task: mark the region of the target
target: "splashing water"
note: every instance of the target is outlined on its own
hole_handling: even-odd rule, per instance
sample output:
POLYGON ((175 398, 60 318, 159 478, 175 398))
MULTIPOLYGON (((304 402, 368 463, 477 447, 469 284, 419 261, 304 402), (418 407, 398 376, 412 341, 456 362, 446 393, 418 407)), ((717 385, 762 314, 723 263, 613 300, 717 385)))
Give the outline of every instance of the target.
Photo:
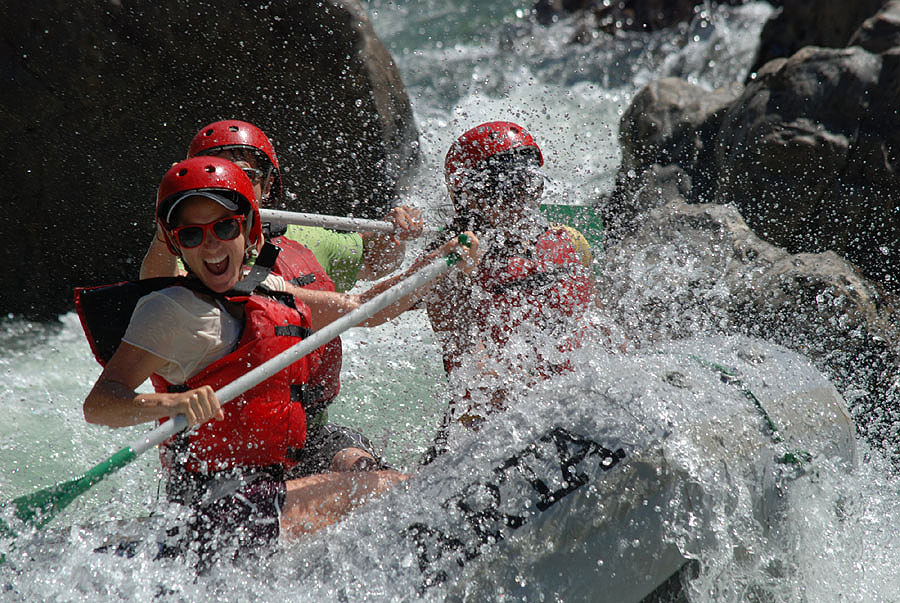
MULTIPOLYGON (((858 464, 851 472, 838 455, 819 454, 812 470, 764 470, 743 462, 754 457, 734 444, 740 440, 775 449, 760 412, 720 374, 689 359, 691 353, 725 364, 751 367, 752 361, 734 356, 735 348, 761 346, 767 357, 781 359, 765 387, 800 390, 820 377, 798 357, 763 344, 715 337, 621 355, 601 336, 577 352, 574 374, 536 386, 477 435, 457 433, 460 453, 320 535, 278 547, 272 555, 220 564, 200 577, 184 559, 156 559, 156 542, 178 518, 178 510, 159 500, 159 461, 150 453, 85 494, 41 535, 22 536, 0 567, 0 591, 7 600, 372 600, 566 600, 588 592, 600 599, 626 565, 641 574, 690 557, 685 595, 692 601, 894 601, 900 592, 900 551, 891 527, 900 516, 898 484, 877 452, 858 442, 858 464), (513 457, 544 476, 560 441, 587 451, 572 464, 592 479, 564 496, 565 504, 548 503, 501 463, 513 457), (632 459, 653 448, 667 461, 639 479, 618 481, 632 459), (127 557, 94 551, 123 538, 134 542, 127 557), (500 513, 521 518, 521 528, 490 523, 500 513), (574 580, 561 560, 590 562, 574 580), (595 447, 575 441, 571 426, 586 428, 595 447), (640 531, 652 519, 659 542, 640 531)), ((546 29, 528 25, 520 2, 369 2, 373 23, 397 61, 411 96, 421 135, 424 163, 406 200, 421 207, 435 220, 447 218, 441 173, 443 154, 458 134, 483 120, 508 119, 527 125, 544 149, 550 181, 544 200, 587 203, 611 187, 620 156, 616 140, 619 118, 640 86, 660 76, 677 75, 709 88, 741 80, 770 9, 765 3, 706 12, 691 25, 667 32, 596 37, 583 46, 568 43, 574 28, 564 20, 546 29)), ((80 404, 99 372, 73 314, 52 325, 5 319, 0 324, 4 382, 0 394, 6 417, 0 439, 0 501, 76 476, 146 429, 109 430, 85 424, 80 404)), ((396 467, 413 472, 435 429, 447 396, 439 349, 423 312, 410 312, 392 324, 347 334, 341 400, 330 410, 332 420, 363 429, 396 467)), ((572 475, 546 483, 562 493, 578 481, 572 475)), ((765 389, 747 377, 749 390, 765 389)))

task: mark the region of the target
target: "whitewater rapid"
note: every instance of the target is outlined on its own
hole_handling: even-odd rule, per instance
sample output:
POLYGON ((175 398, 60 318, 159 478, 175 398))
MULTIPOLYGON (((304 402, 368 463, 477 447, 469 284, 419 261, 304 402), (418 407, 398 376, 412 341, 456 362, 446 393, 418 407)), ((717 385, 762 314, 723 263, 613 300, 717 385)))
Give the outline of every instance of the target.
MULTIPOLYGON (((584 48, 569 44, 573 26, 563 22, 546 29, 527 26, 522 2, 461 2, 451 7, 437 0, 369 1, 373 24, 396 59, 409 91, 421 135, 422 166, 403 200, 419 205, 435 223, 447 215, 441 172, 443 154, 456 135, 482 120, 507 118, 526 125, 538 139, 547 159, 548 201, 587 203, 611 188, 619 160, 618 121, 637 89, 654 79, 672 74, 710 88, 742 80, 770 7, 763 3, 711 11, 707 18, 671 32, 598 37, 584 48)), ((138 547, 131 558, 93 552, 126 525, 152 513, 163 523, 178 520, 177 510, 159 501, 159 461, 150 453, 84 495, 41 536, 23 539, 0 568, 0 598, 16 601, 221 600, 440 600, 495 586, 494 599, 558 594, 563 583, 552 578, 552 539, 525 541, 529 571, 509 572, 499 548, 486 545, 461 578, 422 590, 422 571, 415 553, 397 554, 398 532, 384 527, 389 520, 437 517, 453 489, 431 480, 419 493, 398 491, 323 534, 303 542, 285 545, 263 561, 217 567, 209 575, 197 577, 191 565, 179 560, 154 560, 154 546, 138 547), (100 528, 80 527, 102 521, 100 528)), ((691 601, 831 601, 897 600, 900 589, 900 550, 892 526, 900 522, 899 491, 891 467, 859 441, 858 464, 851 472, 839 461, 823 457, 812 472, 786 490, 778 532, 767 531, 745 505, 757 483, 736 473, 726 479, 703 465, 685 468, 700 486, 713 493, 714 514, 699 541, 690 516, 669 515, 672 545, 682 545, 701 562, 688 593, 691 601)), ((0 321, 0 364, 5 378, 0 393, 5 419, 0 426, 0 499, 5 500, 77 475, 141 433, 141 427, 113 431, 84 423, 80 404, 99 373, 74 314, 66 314, 58 324, 36 324, 9 317, 0 321)), ((412 471, 432 434, 446 397, 439 351, 422 312, 412 312, 391 325, 346 335, 343 391, 331 419, 363 428, 396 466, 412 471)), ((590 409, 599 394, 644 392, 642 415, 619 415, 620 440, 640 441, 670 418, 677 427, 687 424, 687 414, 666 415, 667 403, 689 404, 693 392, 665 386, 652 393, 649 350, 619 356, 600 346, 586 350, 572 379, 524 397, 514 412, 499 418, 486 435, 489 444, 528 447, 530 425, 547 426, 551 418, 565 419, 571 409, 590 409), (682 391, 682 397, 667 399, 670 391, 682 391)), ((596 560, 598 571, 577 587, 603 592, 602 568, 610 559, 640 549, 641 542, 619 541, 596 560)), ((447 470, 448 476, 494 469, 490 463, 479 464, 474 440, 462 442, 475 457, 447 470)), ((702 392, 728 391, 724 399, 739 402, 712 371, 702 392)), ((810 369, 788 366, 779 378, 790 384, 810 369)), ((727 345, 714 338, 701 353, 727 345)), ((156 533, 139 527, 138 536, 156 533)))

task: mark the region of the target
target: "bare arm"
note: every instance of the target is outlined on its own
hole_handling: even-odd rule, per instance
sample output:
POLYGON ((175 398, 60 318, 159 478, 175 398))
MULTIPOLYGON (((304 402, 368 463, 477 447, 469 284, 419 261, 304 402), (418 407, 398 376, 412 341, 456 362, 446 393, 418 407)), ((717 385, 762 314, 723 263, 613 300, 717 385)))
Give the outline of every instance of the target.
MULTIPOLYGON (((460 254, 465 259, 461 264, 464 270, 473 270, 478 260, 478 239, 471 233, 467 233, 471 243, 469 247, 462 246, 454 239, 446 243, 436 251, 420 258, 408 269, 403 273, 379 282, 361 295, 355 295, 311 290, 299 288, 287 283, 287 290, 309 306, 312 312, 313 329, 318 329, 352 311, 392 286, 405 279, 435 259, 453 252, 460 254)), ((373 317, 357 326, 376 326, 388 321, 406 311, 422 298, 433 286, 433 282, 420 288, 377 313, 373 317)))
POLYGON ((281 527, 285 534, 294 537, 312 533, 339 521, 348 513, 368 500, 384 492, 397 483, 407 479, 406 475, 393 470, 319 473, 302 478, 288 481, 284 508, 281 518, 281 527))
POLYGON ((179 393, 157 393, 139 394, 133 390, 165 364, 165 360, 144 350, 123 342, 109 361, 82 406, 86 422, 116 427, 125 427, 181 414, 186 416, 190 425, 201 423, 213 418, 224 419, 220 405, 212 389, 208 386, 179 393))
MULTIPOLYGON (((466 232, 469 244, 465 246, 459 244, 455 238, 447 242, 437 250, 416 260, 411 267, 401 274, 381 281, 359 296, 360 302, 364 303, 402 280, 407 278, 437 258, 446 256, 452 253, 458 254, 462 259, 459 267, 466 272, 473 272, 480 258, 478 247, 479 243, 477 237, 471 232, 466 232)), ((382 323, 395 317, 409 309, 415 304, 434 287, 437 281, 432 281, 375 315, 365 326, 373 326, 382 323)))
POLYGON ((157 226, 157 230, 143 260, 139 274, 141 279, 157 277, 174 276, 184 275, 186 273, 177 267, 177 257, 170 252, 166 244, 159 226, 157 226))
POLYGON ((362 233, 363 247, 363 259, 364 263, 359 273, 359 280, 373 280, 389 274, 398 268, 402 262, 406 252, 406 241, 421 236, 423 229, 423 224, 419 210, 405 206, 398 206, 391 210, 384 220, 393 223, 395 227, 395 233, 374 233, 368 232, 362 233))

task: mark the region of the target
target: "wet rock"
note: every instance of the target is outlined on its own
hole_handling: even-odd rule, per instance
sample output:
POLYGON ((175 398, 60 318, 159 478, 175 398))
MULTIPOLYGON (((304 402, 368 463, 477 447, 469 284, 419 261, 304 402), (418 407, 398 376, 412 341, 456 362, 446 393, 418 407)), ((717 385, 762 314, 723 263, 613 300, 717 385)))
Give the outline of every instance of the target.
POLYGON ((604 222, 612 226, 609 236, 616 237, 616 227, 627 227, 628 221, 657 204, 657 199, 673 199, 672 194, 647 196, 647 191, 662 190, 674 183, 681 195, 687 196, 696 181, 696 189, 700 191, 709 189, 709 181, 716 178, 713 153, 721 116, 742 91, 741 84, 709 91, 679 78, 665 78, 649 84, 635 96, 620 121, 619 138, 622 155, 615 192, 602 208, 604 222))
POLYGON ((870 277, 891 283, 900 252, 895 248, 900 225, 896 200, 900 192, 894 128, 900 125, 896 111, 899 99, 890 89, 886 75, 893 69, 880 58, 857 47, 842 49, 805 48, 770 71, 765 71, 727 111, 717 136, 715 164, 719 174, 711 192, 718 203, 734 203, 754 231, 765 239, 788 249, 791 253, 833 250, 860 267, 870 277))
POLYGON ((848 46, 860 46, 870 52, 878 54, 889 52, 900 46, 900 0, 890 0, 882 7, 880 11, 870 18, 866 19, 850 40, 848 46))
POLYGON ((617 189, 616 193, 595 209, 600 214, 604 227, 603 238, 608 243, 613 243, 634 232, 637 223, 645 213, 663 204, 668 200, 684 200, 692 189, 691 177, 676 164, 666 165, 655 164, 641 172, 639 176, 627 179, 626 185, 617 189))
POLYGON ((896 298, 865 278, 850 264, 831 251, 819 254, 792 254, 757 237, 734 207, 712 204, 690 204, 672 200, 643 215, 635 231, 607 249, 598 287, 609 311, 628 332, 635 346, 646 347, 667 339, 688 337, 697 332, 729 334, 742 333, 778 343, 810 357, 834 382, 850 404, 861 431, 875 442, 898 441, 894 432, 900 423, 900 408, 896 405, 900 372, 900 306, 896 298))
MULTIPOLYGON (((900 47, 878 55, 857 46, 842 49, 806 47, 789 58, 770 61, 733 101, 721 107, 712 102, 708 111, 700 103, 704 92, 685 83, 651 84, 636 97, 620 126, 626 149, 611 202, 604 204, 610 210, 627 215, 622 206, 634 202, 630 192, 643 185, 641 169, 648 164, 674 165, 686 173, 692 188, 683 194, 688 201, 735 204, 756 234, 792 253, 834 251, 857 266, 867 276, 899 292, 898 272, 900 231, 900 184, 898 154, 900 147, 900 47)), ((876 28, 880 35, 866 38, 872 45, 892 37, 885 17, 876 28)))
POLYGON ((708 146, 708 129, 716 112, 728 107, 742 92, 741 84, 709 91, 679 78, 665 78, 650 83, 635 96, 620 121, 619 140, 622 152, 621 169, 641 173, 653 163, 695 165, 704 148, 708 146))
POLYGON ((0 280, 0 311, 46 318, 71 308, 71 287, 134 278, 153 230, 152 215, 156 187, 167 166, 184 156, 190 139, 200 126, 216 119, 239 118, 257 123, 272 137, 284 168, 286 188, 299 196, 290 209, 380 217, 402 187, 409 168, 417 161, 417 135, 409 100, 390 55, 375 34, 359 1, 241 3, 168 0, 150 3, 74 1, 27 2, 18 0, 5 3, 0 98, 3 143, 0 155, 6 177, 0 200, 5 209, 0 229, 4 242, 0 280))
POLYGON ((836 48, 845 47, 865 20, 875 14, 885 4, 887 0, 858 0, 851 2, 844 0, 820 0, 816 2, 809 2, 805 0, 783 0, 781 8, 767 21, 760 36, 760 45, 750 72, 754 73, 770 60, 789 57, 805 46, 818 46, 836 48))

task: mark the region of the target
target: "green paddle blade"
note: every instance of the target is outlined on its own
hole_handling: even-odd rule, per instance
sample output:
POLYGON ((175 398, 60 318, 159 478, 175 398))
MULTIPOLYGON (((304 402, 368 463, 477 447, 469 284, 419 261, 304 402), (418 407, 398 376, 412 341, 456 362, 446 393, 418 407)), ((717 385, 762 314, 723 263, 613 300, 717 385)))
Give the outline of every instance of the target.
MULTIPOLYGON (((120 450, 104 461, 90 469, 81 477, 29 494, 17 498, 0 506, 0 513, 8 507, 12 507, 14 516, 26 526, 41 528, 78 497, 107 476, 128 464, 137 456, 129 445, 120 450)), ((0 536, 13 537, 17 534, 11 526, 0 520, 0 536)))

